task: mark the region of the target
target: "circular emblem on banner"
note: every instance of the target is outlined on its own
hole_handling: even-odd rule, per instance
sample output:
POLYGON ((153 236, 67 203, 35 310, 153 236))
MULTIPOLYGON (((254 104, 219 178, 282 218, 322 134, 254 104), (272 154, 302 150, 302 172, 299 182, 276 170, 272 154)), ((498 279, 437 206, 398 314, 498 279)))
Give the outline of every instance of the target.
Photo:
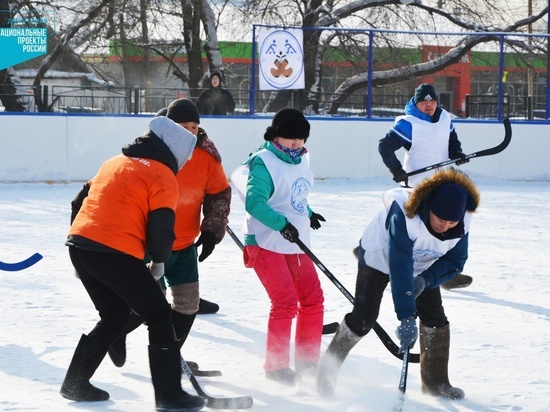
POLYGON ((259 47, 259 61, 260 75, 265 82, 273 89, 290 89, 303 88, 303 75, 304 69, 302 39, 302 32, 298 30, 274 30, 262 38, 259 47))

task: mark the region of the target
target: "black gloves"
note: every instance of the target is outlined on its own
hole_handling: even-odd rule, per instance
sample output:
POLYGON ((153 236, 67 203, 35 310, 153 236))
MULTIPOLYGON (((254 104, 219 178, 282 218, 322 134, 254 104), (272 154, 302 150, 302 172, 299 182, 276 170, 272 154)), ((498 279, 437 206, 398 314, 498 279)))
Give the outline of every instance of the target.
POLYGON ((401 166, 397 167, 395 167, 391 169, 390 170, 393 176, 393 180, 397 183, 401 182, 405 182, 406 186, 408 183, 408 178, 407 174, 401 166))
POLYGON ((314 212, 313 212, 310 218, 310 227, 314 230, 320 229, 321 225, 320 221, 326 222, 325 218, 321 215, 314 212))
POLYGON ((200 262, 204 261, 214 250, 216 244, 216 240, 214 234, 207 232, 203 232, 195 244, 196 249, 197 248, 202 245, 202 252, 197 260, 200 262))
POLYGON ((452 155, 451 159, 458 159, 456 158, 460 159, 454 163, 458 166, 468 163, 471 160, 465 157, 467 156, 463 153, 464 152, 458 151, 452 155))
POLYGON ((296 242, 299 238, 299 233, 297 229, 290 223, 287 223, 285 227, 280 231, 281 235, 287 240, 292 243, 296 243, 296 242))

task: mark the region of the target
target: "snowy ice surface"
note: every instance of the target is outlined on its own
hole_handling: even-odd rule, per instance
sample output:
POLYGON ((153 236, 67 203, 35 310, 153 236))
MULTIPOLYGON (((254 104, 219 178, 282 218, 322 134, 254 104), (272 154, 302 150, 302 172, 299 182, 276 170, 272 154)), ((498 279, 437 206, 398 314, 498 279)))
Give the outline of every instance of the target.
MULTIPOLYGON (((466 399, 454 403, 421 394, 418 364, 410 364, 404 411, 529 411, 549 411, 550 404, 550 182, 521 182, 475 179, 483 197, 471 230, 470 257, 464 271, 475 278, 470 288, 443 292, 444 305, 451 324, 450 382, 466 391, 466 399)), ((90 299, 73 273, 64 242, 69 223, 70 202, 82 184, 0 183, 0 261, 8 263, 20 261, 38 251, 45 257, 32 267, 18 272, 0 272, 0 411, 151 411, 155 408, 147 356, 147 332, 144 326, 127 337, 128 359, 124 368, 116 368, 107 357, 92 378, 92 383, 110 393, 111 400, 98 403, 73 403, 59 396, 59 388, 80 335, 91 330, 98 318, 90 299)), ((184 358, 200 362, 202 369, 220 369, 224 376, 198 379, 204 390, 212 396, 253 396, 253 411, 335 411, 339 412, 390 411, 396 399, 401 362, 390 355, 373 332, 362 339, 349 355, 340 371, 335 395, 326 401, 317 395, 313 381, 304 380, 299 388, 291 389, 266 380, 262 366, 269 301, 253 270, 243 267, 241 251, 227 235, 209 258, 200 265, 201 293, 204 298, 221 304, 217 315, 199 315, 183 351, 184 358)), ((354 293, 356 262, 351 252, 366 225, 382 206, 381 193, 395 186, 388 179, 330 179, 317 181, 309 200, 313 208, 327 219, 322 228, 313 233, 312 251, 350 292, 354 293)), ((326 299, 325 323, 340 321, 350 309, 350 303, 323 273, 319 271, 326 299)), ((397 323, 388 288, 383 302, 379 322, 394 339, 397 323)), ((239 235, 244 215, 242 201, 234 194, 229 226, 239 235)), ((182 377, 183 389, 195 393, 187 378, 182 377)), ((324 335, 323 352, 332 338, 324 335)))

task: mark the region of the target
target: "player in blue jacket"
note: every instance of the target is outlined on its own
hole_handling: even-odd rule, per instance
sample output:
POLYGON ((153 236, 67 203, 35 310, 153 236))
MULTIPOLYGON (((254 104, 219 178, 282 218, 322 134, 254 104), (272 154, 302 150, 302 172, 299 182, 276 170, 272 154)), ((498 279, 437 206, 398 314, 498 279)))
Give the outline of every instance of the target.
POLYGON ((399 188, 384 193, 384 208, 371 222, 365 230, 360 241, 358 271, 356 283, 355 302, 352 312, 346 315, 320 363, 317 379, 317 386, 321 395, 329 396, 334 392, 337 371, 351 349, 376 323, 384 290, 389 282, 395 311, 400 324, 397 330, 401 352, 414 346, 420 329, 420 366, 423 392, 448 399, 463 399, 464 391, 451 385, 448 378, 448 367, 450 340, 449 323, 444 311, 439 286, 461 272, 468 257, 468 235, 473 212, 477 209, 480 198, 479 192, 472 181, 464 173, 452 168, 436 172, 413 189, 399 188), (421 321, 418 329, 416 320, 417 316, 421 321))

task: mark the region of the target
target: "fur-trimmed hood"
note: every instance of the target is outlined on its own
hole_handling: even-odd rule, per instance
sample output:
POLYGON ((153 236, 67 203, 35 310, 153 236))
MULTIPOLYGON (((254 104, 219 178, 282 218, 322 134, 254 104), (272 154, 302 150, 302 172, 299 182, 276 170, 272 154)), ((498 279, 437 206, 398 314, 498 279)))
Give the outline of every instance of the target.
POLYGON ((480 194, 474 183, 465 173, 454 168, 436 171, 432 176, 422 181, 419 185, 414 188, 404 206, 406 217, 411 218, 427 205, 434 190, 441 185, 445 183, 454 183, 464 187, 468 195, 466 206, 466 212, 475 212, 480 202, 480 194))

